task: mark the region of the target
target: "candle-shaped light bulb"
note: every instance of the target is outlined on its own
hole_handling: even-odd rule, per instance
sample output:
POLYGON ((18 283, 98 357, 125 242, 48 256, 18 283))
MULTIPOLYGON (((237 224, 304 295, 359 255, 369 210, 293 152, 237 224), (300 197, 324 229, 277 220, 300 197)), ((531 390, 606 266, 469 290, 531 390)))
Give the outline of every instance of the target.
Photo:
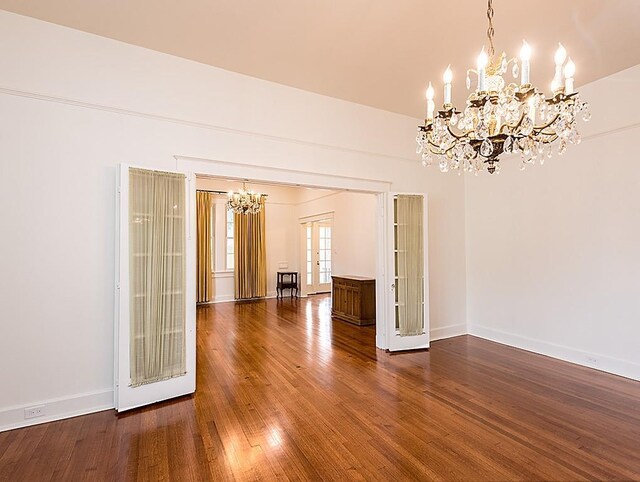
POLYGON ((570 57, 564 68, 564 74, 566 78, 573 78, 575 74, 575 65, 573 61, 572 61, 570 57))
POLYGON ((520 57, 522 66, 521 73, 521 85, 530 84, 530 67, 531 49, 527 42, 523 40, 523 44, 520 53, 520 57))
POLYGON ((431 83, 431 81, 426 91, 427 107, 427 120, 432 120, 434 115, 435 105, 433 100, 434 98, 435 92, 431 83))
POLYGON ((451 83, 452 79, 452 72, 450 66, 450 64, 445 71, 443 75, 443 81, 446 83, 451 83))
POLYGON ((426 98, 428 101, 434 99, 434 93, 435 93, 432 85, 431 82, 430 82, 426 91, 426 98))
POLYGON ((554 59, 556 66, 561 66, 565 62, 567 54, 566 50, 560 42, 555 54, 554 59))
POLYGON ((552 89, 554 93, 559 90, 562 86, 563 77, 562 66, 566 59, 567 54, 565 49, 560 42, 554 57, 555 67, 555 73, 554 78, 552 84, 552 89))
POLYGON ((488 61, 488 57, 483 47, 479 56, 477 60, 478 84, 478 91, 482 92, 486 90, 486 68, 488 61))
POLYGON ((569 94, 573 93, 574 85, 575 65, 570 57, 564 68, 565 84, 565 94, 569 94))
POLYGON ((443 75, 444 87, 444 105, 451 104, 451 92, 452 72, 449 64, 443 75))

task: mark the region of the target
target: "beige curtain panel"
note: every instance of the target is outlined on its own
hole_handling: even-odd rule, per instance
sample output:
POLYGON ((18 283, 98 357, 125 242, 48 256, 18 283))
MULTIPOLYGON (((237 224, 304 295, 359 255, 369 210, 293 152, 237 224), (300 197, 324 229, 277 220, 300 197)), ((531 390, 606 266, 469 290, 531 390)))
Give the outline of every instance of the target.
POLYGON ((211 236, 213 227, 212 220, 213 194, 208 192, 198 191, 196 195, 197 227, 197 302, 206 302, 210 301, 213 295, 213 283, 211 269, 212 262, 211 236))
POLYGON ((400 336, 420 335, 424 333, 424 312, 423 308, 424 294, 424 263, 423 196, 413 195, 397 195, 397 266, 398 328, 400 336))
POLYGON ((129 177, 130 187, 129 222, 130 252, 130 361, 131 386, 137 386, 183 375, 186 371, 185 346, 186 290, 185 201, 185 175, 135 169, 130 169, 129 177))
POLYGON ((234 230, 235 266, 234 275, 236 299, 247 299, 265 297, 267 292, 265 229, 265 211, 264 200, 262 200, 263 207, 258 214, 234 214, 234 230))

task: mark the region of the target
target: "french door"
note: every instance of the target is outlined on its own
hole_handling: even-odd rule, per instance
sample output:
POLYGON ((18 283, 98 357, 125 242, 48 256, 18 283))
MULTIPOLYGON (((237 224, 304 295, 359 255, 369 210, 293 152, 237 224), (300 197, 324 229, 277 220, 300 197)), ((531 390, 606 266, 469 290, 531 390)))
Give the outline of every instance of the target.
POLYGON ((195 348, 196 344, 195 307, 195 178, 184 173, 139 169, 126 165, 120 165, 117 180, 116 261, 114 402, 116 410, 122 411, 195 392, 195 348))
POLYGON ((387 255, 387 271, 388 275, 387 298, 388 320, 387 327, 388 347, 389 351, 398 351, 429 348, 428 259, 427 230, 427 201, 424 195, 414 194, 390 193, 387 202, 388 238, 390 246, 387 255))
POLYGON ((307 287, 307 293, 312 294, 331 292, 332 260, 332 220, 321 220, 307 223, 305 226, 306 245, 306 267, 305 280, 307 287))

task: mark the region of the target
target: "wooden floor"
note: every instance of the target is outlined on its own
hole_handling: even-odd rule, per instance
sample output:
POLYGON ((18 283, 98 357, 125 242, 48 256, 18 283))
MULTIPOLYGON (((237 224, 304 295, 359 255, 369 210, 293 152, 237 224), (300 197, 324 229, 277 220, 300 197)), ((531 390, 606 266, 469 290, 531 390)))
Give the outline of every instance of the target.
POLYGON ((640 479, 640 383, 467 336, 435 342, 429 352, 389 355, 374 348, 374 327, 355 327, 331 318, 328 296, 309 299, 218 304, 198 308, 197 394, 117 416, 113 410, 0 434, 0 481, 86 480, 358 480, 577 480, 640 479))

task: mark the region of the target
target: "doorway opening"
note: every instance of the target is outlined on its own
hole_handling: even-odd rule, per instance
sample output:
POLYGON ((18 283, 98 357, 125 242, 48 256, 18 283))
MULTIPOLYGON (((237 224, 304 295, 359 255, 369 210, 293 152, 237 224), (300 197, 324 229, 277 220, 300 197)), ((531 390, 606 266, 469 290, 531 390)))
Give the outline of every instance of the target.
MULTIPOLYGON (((287 168, 275 167, 253 164, 230 162, 221 160, 184 156, 174 156, 176 160, 176 170, 189 173, 195 173, 199 176, 210 176, 237 180, 250 179, 257 182, 274 183, 289 186, 339 190, 373 194, 377 200, 375 237, 376 245, 375 291, 376 305, 376 347, 382 349, 390 349, 390 339, 397 335, 395 331, 394 300, 393 285, 394 281, 392 260, 389 254, 393 252, 392 212, 390 208, 390 201, 394 195, 391 182, 359 176, 333 175, 287 168)), ((428 265, 428 256, 424 256, 424 280, 425 304, 424 332, 429 335, 428 265)), ((426 244, 428 238, 426 217, 428 210, 426 193, 418 193, 424 195, 425 237, 425 253, 427 253, 426 244)), ((358 239, 354 235, 350 241, 357 243, 371 243, 370 239, 358 239)), ((335 276, 335 253, 333 253, 332 268, 335 276)), ((334 243, 336 234, 334 225, 333 238, 334 243)), ((304 282, 300 288, 304 292, 304 282)), ((195 181, 193 188, 195 198, 195 181)))
POLYGON ((332 265, 332 240, 333 218, 328 218, 315 221, 308 221, 304 223, 304 260, 305 272, 303 278, 306 285, 307 294, 314 294, 329 293, 331 289, 332 265))
MULTIPOLYGON (((281 254, 266 262, 267 272, 295 268, 307 271, 306 245, 307 237, 295 235, 311 223, 311 289, 318 290, 328 277, 335 277, 337 273, 357 273, 362 259, 367 259, 368 276, 375 282, 375 302, 376 348, 391 349, 417 349, 415 334, 397 334, 394 312, 393 225, 393 194, 387 182, 339 176, 326 175, 283 169, 190 158, 176 157, 176 171, 167 175, 179 175, 183 181, 186 203, 169 206, 173 211, 165 218, 180 219, 182 232, 179 236, 187 249, 179 264, 186 274, 186 288, 181 291, 189 301, 185 305, 186 370, 185 375, 132 388, 130 382, 130 321, 129 298, 138 294, 129 289, 129 258, 140 255, 129 243, 129 182, 130 166, 121 165, 117 189, 118 197, 117 221, 118 229, 116 256, 117 275, 116 294, 117 311, 115 346, 115 385, 118 410, 131 408, 191 392, 195 389, 195 341, 196 243, 197 233, 196 212, 197 182, 202 179, 237 183, 249 179, 273 189, 299 189, 296 203, 278 202, 272 197, 273 211, 279 210, 282 218, 270 224, 280 242, 269 241, 281 254), (313 255, 314 245, 313 227, 315 222, 318 229, 316 255, 317 285, 314 285, 313 255), (362 215, 366 211, 353 196, 360 196, 371 209, 372 216, 362 215), (331 191, 315 198, 309 198, 302 193, 316 190, 331 191), (136 390, 135 397, 118 399, 123 393, 136 390), (362 220, 369 220, 369 230, 357 226, 362 220), (404 338, 402 345, 390 342, 396 337, 404 338), (353 211, 351 217, 340 214, 345 208, 353 211), (334 206, 317 206, 328 201, 334 206)), ((421 333, 428 340, 427 256, 424 256, 423 306, 424 316, 421 333)), ((222 280, 234 282, 234 271, 229 268, 229 251, 222 259, 226 270, 219 275, 222 280)), ((427 204, 423 194, 414 194, 422 200, 424 253, 426 249, 427 204)), ((225 233, 231 220, 223 207, 221 216, 216 216, 212 223, 222 223, 225 233)), ((353 286, 348 283, 344 287, 344 302, 349 306, 353 286)), ((275 276, 268 275, 270 285, 267 295, 275 296, 275 276)), ((301 285, 302 297, 309 294, 306 282, 301 285)), ((174 296, 174 291, 157 291, 161 296, 174 296)), ((225 246, 232 245, 224 234, 225 246)), ((216 231, 205 245, 217 237, 216 231)), ((225 205, 224 200, 219 200, 218 205, 225 205)), ((159 255, 173 254, 170 250, 159 255)), ((234 254, 236 248, 234 231, 234 254)))
POLYGON ((278 281, 285 273, 288 277, 293 273, 299 285, 297 290, 285 287, 284 298, 299 295, 305 297, 310 295, 331 293, 333 275, 354 275, 374 280, 377 275, 376 241, 377 219, 377 199, 374 193, 285 184, 276 182, 239 180, 199 174, 196 178, 196 191, 209 193, 211 203, 209 249, 211 260, 205 264, 211 269, 211 296, 207 303, 229 302, 240 299, 233 290, 238 277, 243 275, 233 264, 233 253, 240 249, 240 239, 234 239, 234 217, 227 208, 228 191, 236 191, 241 182, 247 183, 248 189, 265 195, 264 211, 265 221, 265 244, 266 298, 278 296, 278 281))

